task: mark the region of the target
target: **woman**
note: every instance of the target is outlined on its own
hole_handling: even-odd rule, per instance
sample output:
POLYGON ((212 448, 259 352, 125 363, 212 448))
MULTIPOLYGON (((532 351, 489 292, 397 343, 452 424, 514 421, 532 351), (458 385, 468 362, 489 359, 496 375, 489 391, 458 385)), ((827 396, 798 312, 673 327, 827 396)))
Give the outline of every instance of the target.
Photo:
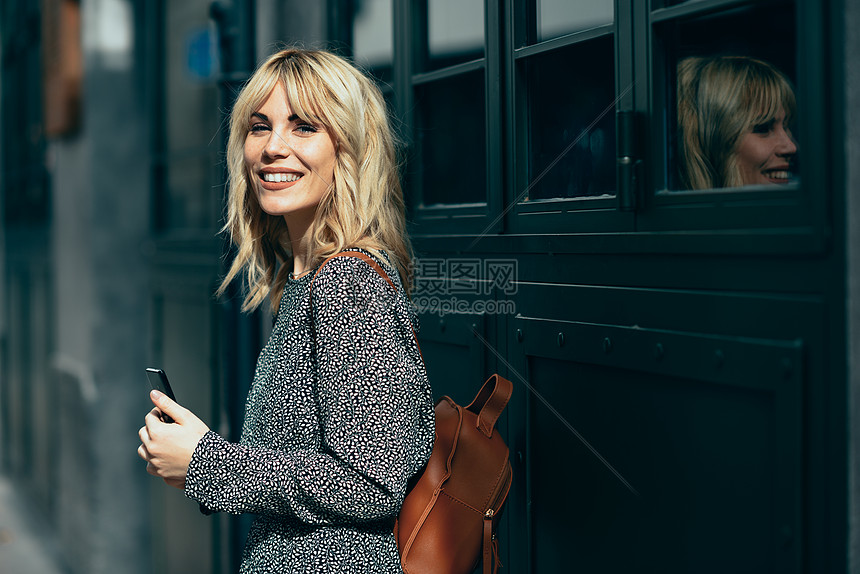
POLYGON ((790 182, 797 148, 789 127, 796 108, 794 93, 785 76, 770 64, 747 56, 687 57, 678 65, 678 119, 680 138, 682 182, 689 190, 764 184, 783 184, 790 182))
POLYGON ((343 59, 326 52, 289 49, 274 55, 257 70, 240 93, 231 115, 228 149, 229 189, 228 228, 238 253, 218 293, 244 271, 248 289, 243 310, 253 310, 268 298, 277 315, 271 337, 261 354, 247 402, 241 442, 232 445, 212 431, 194 415, 159 393, 140 433, 139 455, 148 462, 147 469, 201 504, 201 510, 257 514, 244 551, 241 572, 402 572, 392 527, 405 495, 407 483, 429 459, 434 437, 432 396, 412 329, 417 317, 407 298, 409 251, 392 135, 381 95, 373 83, 343 59), (355 256, 326 258, 345 250, 360 250, 383 268, 395 288, 367 262, 355 256), (174 418, 176 425, 161 422, 162 413, 174 418))

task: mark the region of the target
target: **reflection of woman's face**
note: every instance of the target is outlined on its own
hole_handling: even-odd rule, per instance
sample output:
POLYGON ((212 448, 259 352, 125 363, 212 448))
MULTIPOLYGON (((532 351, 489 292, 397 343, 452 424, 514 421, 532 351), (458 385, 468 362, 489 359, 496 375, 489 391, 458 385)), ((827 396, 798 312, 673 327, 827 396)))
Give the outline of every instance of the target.
POLYGON ((244 149, 245 162, 262 209, 270 215, 297 215, 311 217, 332 181, 335 161, 335 147, 331 137, 322 126, 311 125, 293 112, 282 84, 278 82, 263 104, 252 114, 250 130, 247 134, 244 149))
POLYGON ((736 159, 744 185, 769 184, 783 184, 789 182, 791 175, 791 164, 796 153, 797 148, 790 131, 785 124, 785 112, 781 107, 776 116, 768 122, 756 125, 741 137, 736 152, 736 159))

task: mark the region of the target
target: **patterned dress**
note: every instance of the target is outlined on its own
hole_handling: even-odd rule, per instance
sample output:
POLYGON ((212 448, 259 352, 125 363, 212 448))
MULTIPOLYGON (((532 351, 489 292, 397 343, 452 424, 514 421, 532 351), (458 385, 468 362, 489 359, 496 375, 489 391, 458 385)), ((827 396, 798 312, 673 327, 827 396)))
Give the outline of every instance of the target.
POLYGON ((314 272, 286 284, 270 339, 262 351, 249 395, 241 441, 236 445, 209 431, 198 443, 187 473, 185 493, 207 512, 256 513, 243 555, 241 573, 402 573, 392 529, 410 478, 424 466, 432 449, 434 430, 432 395, 412 329, 418 325, 414 307, 408 302, 396 272, 386 261, 379 261, 397 287, 397 292, 365 262, 355 257, 338 257, 328 262, 314 280, 314 272))

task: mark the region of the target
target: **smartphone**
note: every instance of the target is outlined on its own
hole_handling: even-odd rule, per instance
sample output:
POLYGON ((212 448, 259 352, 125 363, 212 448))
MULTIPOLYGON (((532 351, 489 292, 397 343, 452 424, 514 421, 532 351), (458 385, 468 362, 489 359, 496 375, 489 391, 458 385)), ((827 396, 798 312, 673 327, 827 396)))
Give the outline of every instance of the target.
MULTIPOLYGON (((167 376, 165 372, 161 369, 153 368, 147 368, 146 372, 151 388, 159 391, 163 393, 173 400, 176 400, 167 376)), ((163 421, 167 423, 174 423, 173 419, 163 413, 163 421)))

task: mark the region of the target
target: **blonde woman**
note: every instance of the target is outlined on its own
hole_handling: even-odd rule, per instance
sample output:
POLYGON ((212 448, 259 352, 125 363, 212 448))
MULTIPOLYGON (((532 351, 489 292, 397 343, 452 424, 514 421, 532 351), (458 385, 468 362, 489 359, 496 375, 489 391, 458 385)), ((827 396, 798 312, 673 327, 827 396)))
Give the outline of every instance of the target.
POLYGON ((290 49, 273 55, 257 70, 240 93, 231 115, 227 157, 229 173, 228 228, 238 253, 219 291, 243 274, 247 282, 246 311, 268 302, 277 315, 272 335, 259 358, 247 405, 241 441, 234 445, 213 432, 192 413, 154 391, 154 406, 140 432, 139 455, 148 462, 147 469, 198 502, 204 512, 255 513, 256 517, 245 548, 241 572, 361 572, 400 573, 401 569, 392 529, 410 479, 424 466, 431 452, 434 435, 432 395, 413 333, 417 317, 408 299, 410 248, 405 233, 403 198, 399 182, 393 140, 381 94, 372 82, 345 60, 327 52, 290 49), (163 423, 162 413, 174 418, 175 424, 163 423), (328 257, 346 251, 359 251, 348 256, 328 257))
POLYGON ((797 146, 789 128, 796 109, 795 96, 789 83, 783 74, 770 64, 753 58, 738 56, 718 56, 714 57, 692 57, 682 60, 678 67, 678 116, 682 183, 689 189, 701 189, 789 183, 792 179, 797 146))

